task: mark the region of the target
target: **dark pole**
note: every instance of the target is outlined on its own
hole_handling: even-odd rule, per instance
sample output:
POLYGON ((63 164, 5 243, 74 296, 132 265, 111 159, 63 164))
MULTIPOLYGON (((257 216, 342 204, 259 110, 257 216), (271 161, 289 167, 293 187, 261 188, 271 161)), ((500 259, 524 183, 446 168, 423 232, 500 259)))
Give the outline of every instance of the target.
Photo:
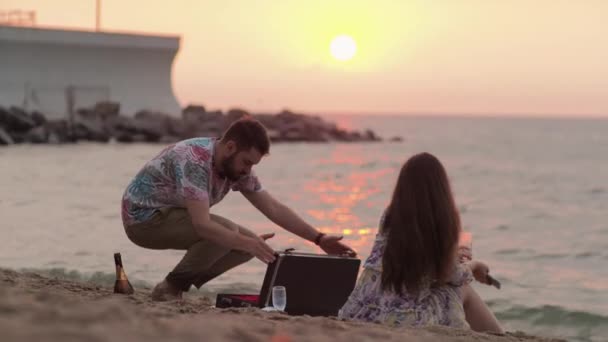
POLYGON ((96 31, 100 31, 100 23, 101 17, 100 19, 101 5, 101 0, 96 0, 96 31))
POLYGON ((68 141, 75 141, 74 127, 75 109, 75 87, 72 85, 68 85, 66 88, 66 101, 68 113, 68 141))

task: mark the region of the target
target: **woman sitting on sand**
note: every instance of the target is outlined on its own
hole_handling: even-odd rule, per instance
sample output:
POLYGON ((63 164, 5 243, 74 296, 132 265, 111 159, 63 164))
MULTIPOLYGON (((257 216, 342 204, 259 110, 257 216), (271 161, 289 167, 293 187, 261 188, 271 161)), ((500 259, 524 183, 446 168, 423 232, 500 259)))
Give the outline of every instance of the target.
POLYGON ((487 283, 488 266, 475 260, 465 264, 458 263, 458 241, 461 230, 460 219, 445 170, 437 158, 427 152, 410 157, 401 170, 391 202, 381 220, 379 231, 370 255, 364 265, 364 270, 355 288, 340 312, 340 318, 408 326, 439 325, 502 333, 502 329, 495 317, 475 291, 469 284, 473 277, 483 283, 487 283))

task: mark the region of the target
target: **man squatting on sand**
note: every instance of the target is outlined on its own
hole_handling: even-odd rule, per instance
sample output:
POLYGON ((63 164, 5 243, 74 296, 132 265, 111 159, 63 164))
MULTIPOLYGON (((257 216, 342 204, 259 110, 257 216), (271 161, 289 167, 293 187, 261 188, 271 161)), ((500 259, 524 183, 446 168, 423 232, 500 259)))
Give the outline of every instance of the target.
POLYGON ((341 242, 342 236, 324 234, 315 229, 264 189, 252 169, 269 152, 270 141, 263 125, 256 120, 245 118, 234 122, 219 139, 202 137, 184 140, 167 147, 144 165, 127 187, 122 198, 122 220, 128 238, 138 246, 151 249, 171 249, 186 250, 184 257, 152 291, 152 298, 156 300, 177 300, 193 285, 198 288, 214 278, 254 257, 266 263, 274 261, 274 251, 265 241, 274 236, 274 233, 258 235, 226 218, 211 213, 210 208, 222 200, 230 189, 241 192, 250 203, 278 226, 318 245, 327 253, 336 255, 355 254, 353 250, 341 242))

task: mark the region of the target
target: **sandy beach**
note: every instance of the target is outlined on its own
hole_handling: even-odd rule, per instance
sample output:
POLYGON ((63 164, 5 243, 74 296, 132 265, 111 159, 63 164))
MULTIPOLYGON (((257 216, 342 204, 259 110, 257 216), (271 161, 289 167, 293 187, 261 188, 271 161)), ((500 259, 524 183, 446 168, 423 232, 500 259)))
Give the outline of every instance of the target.
POLYGON ((191 296, 180 302, 152 302, 149 297, 149 289, 138 288, 136 293, 130 296, 113 294, 111 288, 89 283, 81 283, 44 277, 33 273, 22 273, 0 268, 0 328, 2 341, 118 341, 166 341, 271 341, 275 342, 300 341, 395 341, 399 340, 420 341, 561 341, 554 339, 530 336, 520 332, 510 332, 502 336, 436 327, 420 328, 394 328, 383 325, 340 321, 334 318, 326 318, 302 316, 294 317, 283 314, 264 312, 258 309, 215 309, 210 298, 191 296))

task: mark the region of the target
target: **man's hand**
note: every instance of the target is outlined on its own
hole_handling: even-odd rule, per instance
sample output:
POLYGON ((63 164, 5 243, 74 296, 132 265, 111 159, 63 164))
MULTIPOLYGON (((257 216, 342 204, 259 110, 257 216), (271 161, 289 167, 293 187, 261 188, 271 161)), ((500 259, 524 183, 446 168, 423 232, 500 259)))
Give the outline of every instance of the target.
POLYGON ((323 235, 318 245, 328 254, 333 255, 338 255, 349 256, 353 257, 357 255, 355 251, 346 245, 339 241, 343 239, 343 236, 329 235, 323 235))
MULTIPOLYGON (((307 223, 303 220, 289 208, 275 199, 266 191, 262 190, 257 192, 243 192, 244 196, 259 210, 268 218, 273 222, 284 229, 297 235, 309 241, 315 238, 318 234, 318 230, 307 223)), ((340 242, 342 236, 326 236, 321 237, 319 245, 326 253, 336 255, 345 255, 354 256, 357 254, 351 248, 340 242)))
POLYGON ((267 245, 265 241, 273 237, 274 233, 268 234, 263 234, 257 237, 242 236, 242 240, 241 249, 246 252, 251 254, 260 260, 265 263, 272 263, 275 259, 274 250, 268 245, 267 245))
POLYGON ((275 233, 265 233, 267 234, 263 234, 259 236, 259 237, 265 241, 275 236, 275 233))

